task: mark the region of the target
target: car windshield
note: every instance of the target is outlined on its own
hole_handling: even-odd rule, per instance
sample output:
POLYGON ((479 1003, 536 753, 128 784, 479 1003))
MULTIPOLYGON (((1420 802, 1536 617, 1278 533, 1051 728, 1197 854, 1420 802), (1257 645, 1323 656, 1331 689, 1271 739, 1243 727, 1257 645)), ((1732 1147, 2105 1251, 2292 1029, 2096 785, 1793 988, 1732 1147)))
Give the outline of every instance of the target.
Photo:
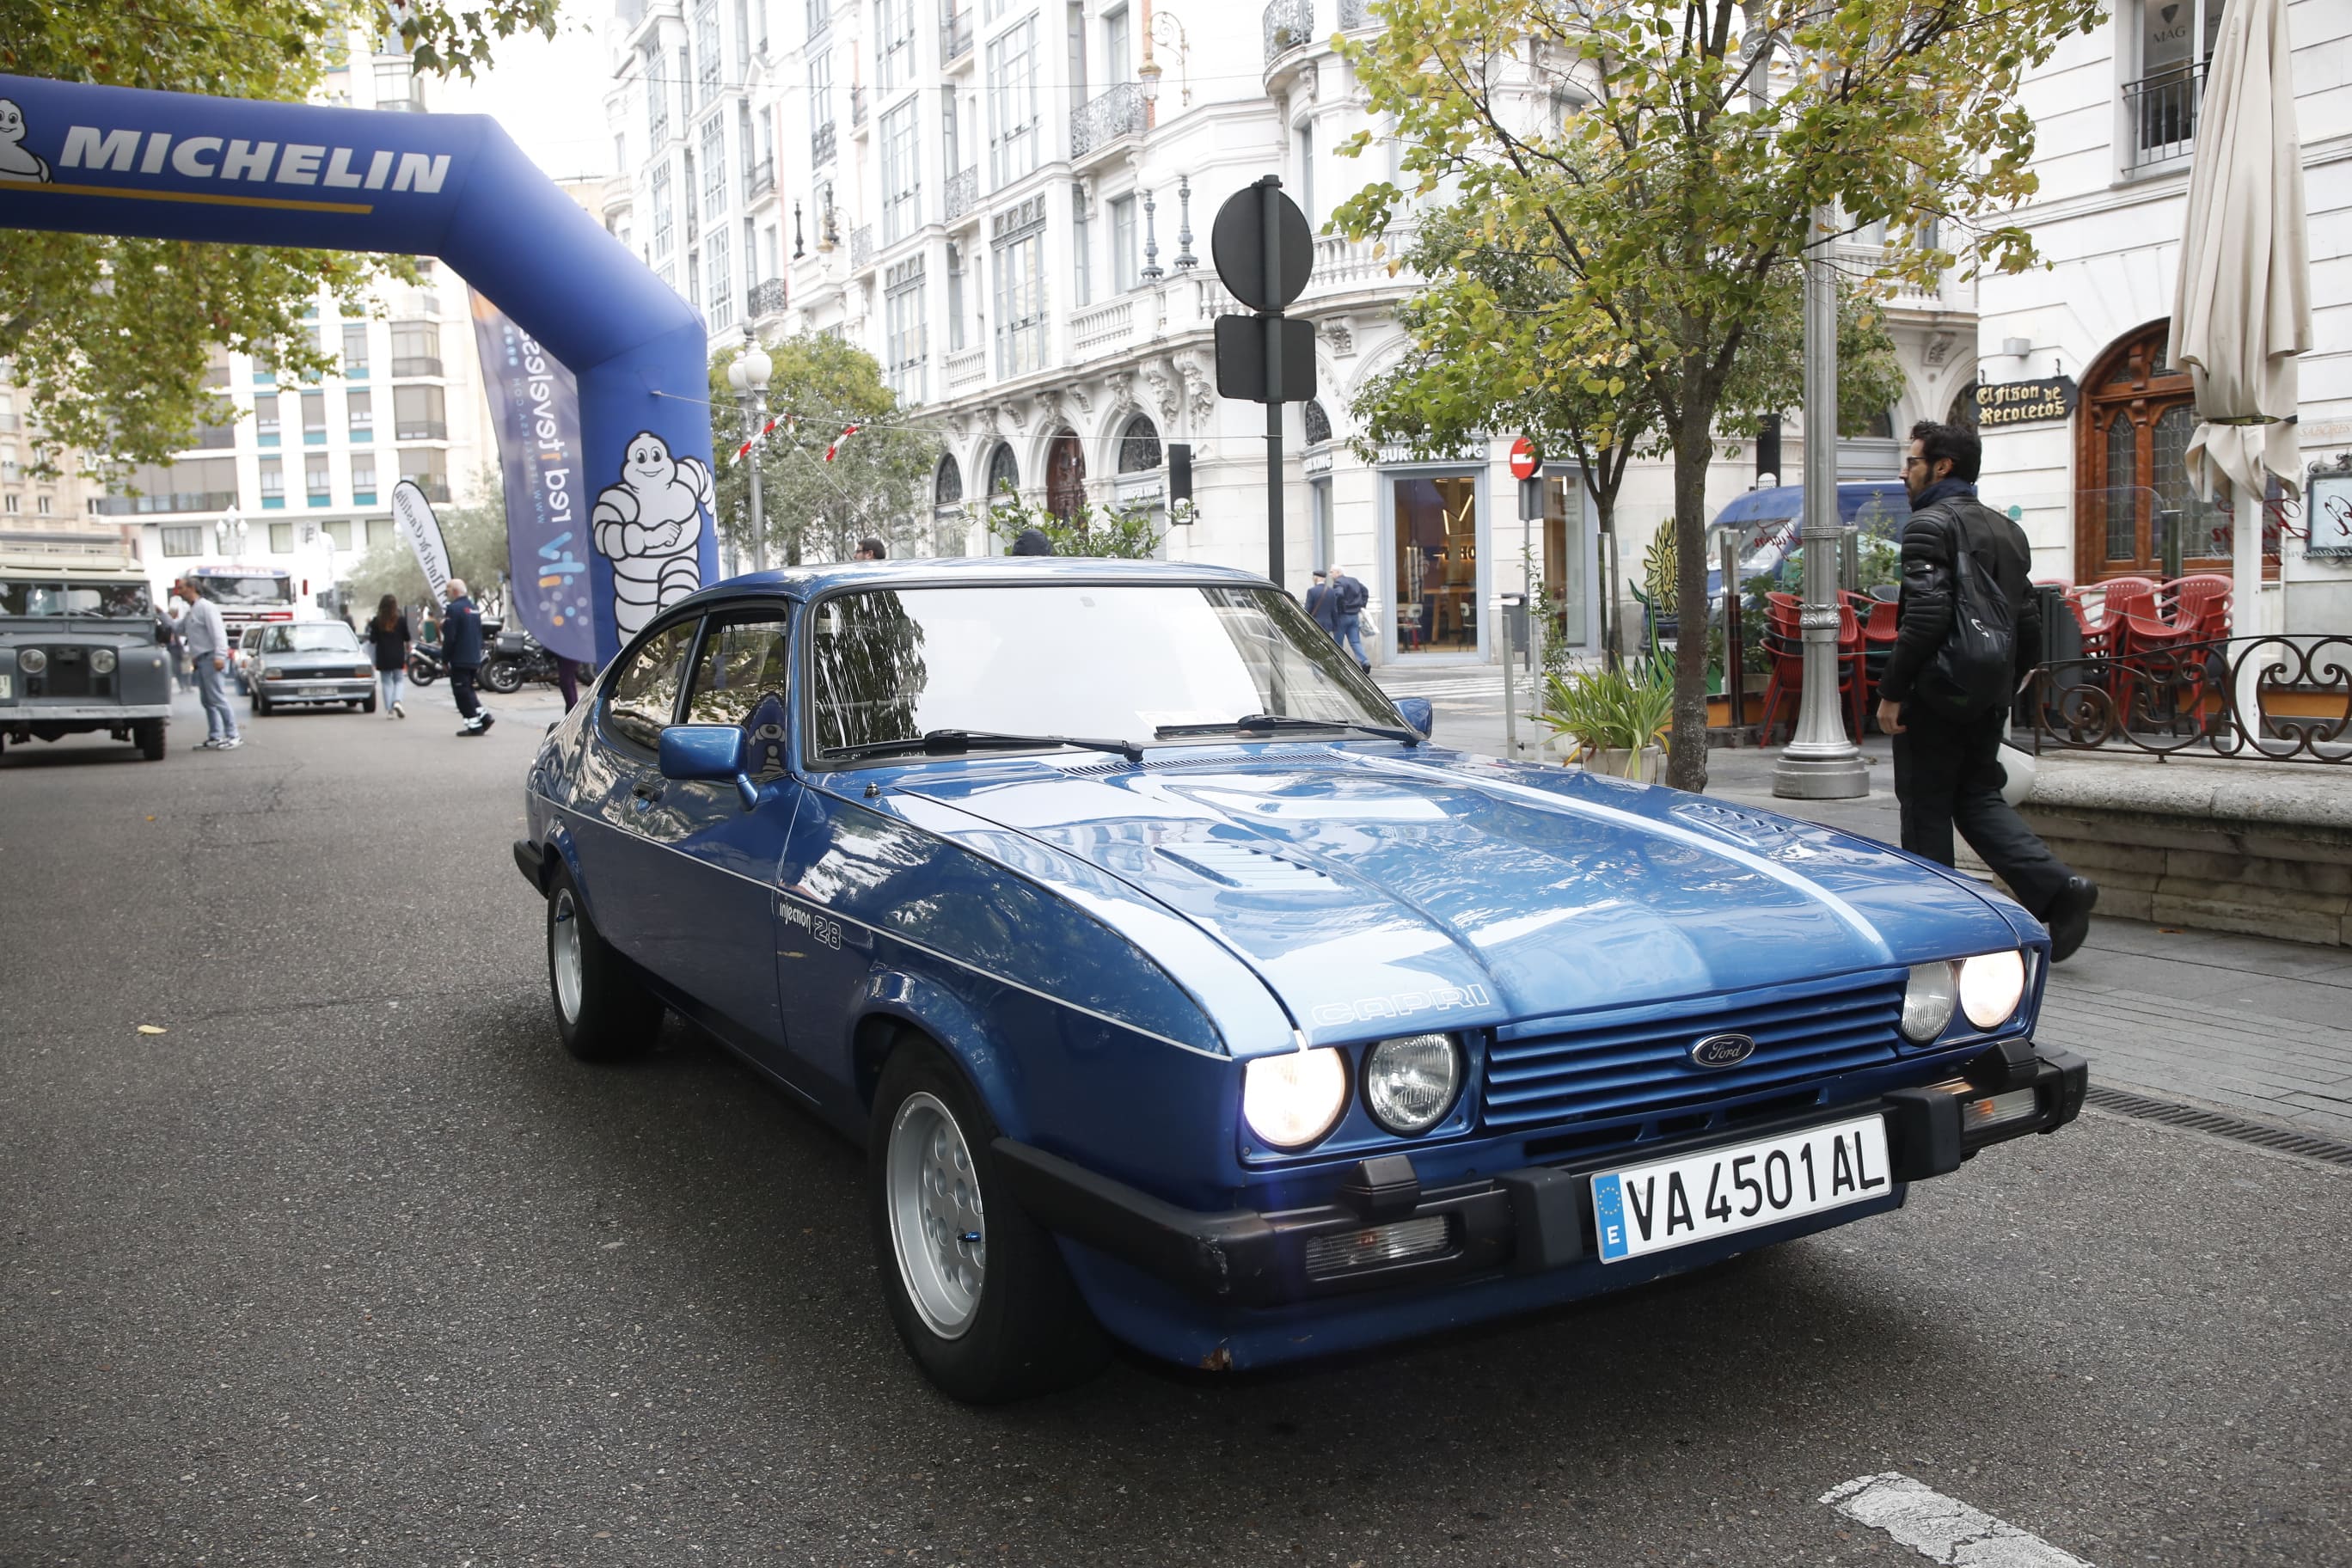
POLYGON ((820 602, 813 624, 814 733, 819 752, 913 738, 945 730, 1152 742, 1162 726, 1220 725, 1266 715, 1331 723, 1401 727, 1397 710, 1294 601, 1272 589, 1226 585, 1054 583, 1019 585, 930 587, 849 593, 820 602))
POLYGON ((144 583, 80 584, 37 580, 0 581, 0 615, 31 616, 80 616, 116 618, 145 618, 153 614, 148 589, 144 583))
POLYGON ((289 577, 276 575, 226 575, 205 573, 189 579, 204 596, 224 606, 248 606, 259 605, 289 605, 294 602, 293 584, 289 577))
POLYGON ((358 652, 356 637, 348 626, 338 621, 275 626, 266 629, 260 650, 267 653, 308 652, 358 652))

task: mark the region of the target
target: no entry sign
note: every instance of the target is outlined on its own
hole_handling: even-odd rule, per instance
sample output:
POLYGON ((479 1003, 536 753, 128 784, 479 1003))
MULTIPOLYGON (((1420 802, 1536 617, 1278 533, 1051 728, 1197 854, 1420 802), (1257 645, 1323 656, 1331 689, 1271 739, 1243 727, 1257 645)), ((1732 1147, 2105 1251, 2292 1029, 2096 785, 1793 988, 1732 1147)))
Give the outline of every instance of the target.
POLYGON ((1522 436, 1514 440, 1509 452, 1509 469, 1515 479, 1526 480, 1536 477, 1541 466, 1541 458, 1528 437, 1522 436))

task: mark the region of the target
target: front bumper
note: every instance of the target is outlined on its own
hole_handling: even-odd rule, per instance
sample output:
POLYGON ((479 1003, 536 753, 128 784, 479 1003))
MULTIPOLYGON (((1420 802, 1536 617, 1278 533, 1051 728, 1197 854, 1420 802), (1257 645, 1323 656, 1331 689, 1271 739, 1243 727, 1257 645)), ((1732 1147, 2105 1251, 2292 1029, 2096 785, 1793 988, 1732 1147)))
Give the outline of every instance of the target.
MULTIPOLYGON (((1339 1203, 1272 1213, 1244 1209, 1208 1214, 1182 1208, 1042 1150, 1002 1137, 992 1146, 1024 1209, 1046 1227, 1199 1297, 1237 1306, 1269 1307, 1395 1287, 1413 1287, 1500 1269, 1527 1273, 1562 1267, 1596 1256, 1589 1176, 1637 1160, 1646 1163, 1734 1141, 1720 1131, 1553 1166, 1534 1166, 1423 1191, 1406 1154, 1361 1161, 1342 1183, 1339 1203), (1444 1222, 1444 1246, 1397 1263, 1326 1269, 1312 1260, 1343 1254, 1374 1229, 1434 1219, 1444 1222)), ((1960 1079, 1887 1092, 1874 1102, 1815 1109, 1780 1121, 1741 1126, 1736 1139, 1744 1142, 1876 1110, 1885 1115, 1893 1177, 1898 1184, 1948 1173, 1980 1149, 2033 1132, 2052 1132, 2079 1116, 2087 1085, 2087 1063, 2079 1056, 2014 1040, 1985 1053, 1960 1079), (2030 1092, 2032 1111, 1974 1127, 1967 1107, 2030 1092)))
POLYGON ((0 727, 61 722, 125 724, 147 719, 171 719, 173 710, 169 704, 50 704, 12 703, 0 706, 0 727))
POLYGON ((249 687, 275 704, 343 702, 362 700, 376 694, 376 681, 346 677, 310 679, 297 677, 279 681, 266 680, 248 682, 249 687))

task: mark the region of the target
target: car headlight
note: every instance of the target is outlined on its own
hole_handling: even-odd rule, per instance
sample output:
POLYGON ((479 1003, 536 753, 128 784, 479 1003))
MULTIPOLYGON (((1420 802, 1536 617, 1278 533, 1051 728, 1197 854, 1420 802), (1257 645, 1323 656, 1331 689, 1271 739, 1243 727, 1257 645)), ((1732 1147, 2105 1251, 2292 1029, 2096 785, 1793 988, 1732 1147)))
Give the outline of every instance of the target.
POLYGON ((373 674, 372 667, 366 666, 354 667, 352 673, 353 677, 357 679, 369 679, 373 674))
POLYGON ((1941 961, 1913 965, 1908 973, 1899 1027, 1904 1037, 1916 1043, 1930 1042, 1942 1033, 1953 1016, 1957 995, 1953 963, 1941 961))
POLYGON ((1958 965, 1958 994, 1960 1009, 1971 1024, 1981 1029, 1992 1029, 2014 1016, 2024 994, 2026 972, 2021 952, 2015 949, 1966 958, 1958 965))
POLYGON ((45 670, 48 661, 45 651, 37 647, 26 647, 18 651, 17 658, 19 668, 27 674, 39 674, 45 670))
POLYGON ((1367 1055, 1363 1070, 1366 1103, 1374 1120, 1387 1131, 1402 1135, 1419 1134, 1438 1123, 1452 1107, 1463 1079, 1460 1052, 1452 1037, 1443 1034, 1424 1034, 1387 1039, 1375 1043, 1367 1055))
POLYGON ((90 658, 90 668, 94 674, 104 675, 112 673, 117 668, 118 657, 114 650, 101 647, 92 651, 90 658))
POLYGON ((286 679, 285 671, 275 668, 265 668, 264 673, 264 679, 268 680, 278 680, 286 679))
POLYGON ((1245 1063, 1243 1110, 1249 1126, 1264 1142, 1283 1150, 1302 1148, 1322 1137, 1336 1122, 1347 1104, 1348 1080, 1344 1054, 1336 1048, 1321 1047, 1255 1058, 1245 1063))

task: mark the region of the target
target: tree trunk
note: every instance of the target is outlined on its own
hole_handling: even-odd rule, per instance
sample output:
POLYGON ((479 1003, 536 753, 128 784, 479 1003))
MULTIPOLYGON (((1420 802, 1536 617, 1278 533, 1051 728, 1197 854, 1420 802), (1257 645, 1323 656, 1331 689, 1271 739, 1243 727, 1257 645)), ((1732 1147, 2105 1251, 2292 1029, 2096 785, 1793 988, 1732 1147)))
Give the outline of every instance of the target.
POLYGON ((1667 781, 1674 788, 1703 793, 1707 782, 1706 735, 1706 657, 1708 617, 1706 543, 1706 481, 1712 457, 1712 398, 1686 394, 1673 448, 1675 508, 1677 648, 1675 661, 1674 722, 1667 781))

